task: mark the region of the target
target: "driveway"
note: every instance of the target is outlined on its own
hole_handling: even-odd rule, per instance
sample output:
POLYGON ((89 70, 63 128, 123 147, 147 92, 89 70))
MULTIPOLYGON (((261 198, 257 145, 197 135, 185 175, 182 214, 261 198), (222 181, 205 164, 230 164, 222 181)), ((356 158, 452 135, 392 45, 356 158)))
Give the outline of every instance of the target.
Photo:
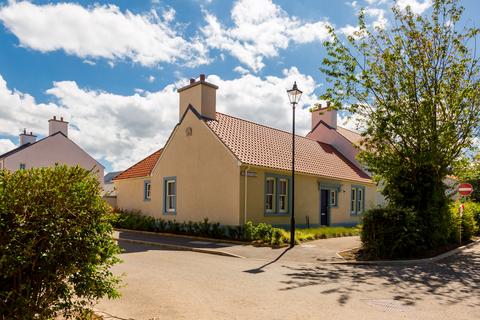
POLYGON ((121 290, 122 298, 113 301, 103 300, 96 307, 97 311, 108 319, 411 319, 477 319, 480 312, 480 244, 438 262, 419 266, 382 266, 338 265, 298 262, 281 258, 277 260, 241 259, 183 251, 161 250, 157 247, 120 242, 126 251, 121 255, 123 263, 112 268, 116 274, 124 274, 124 286, 121 290))

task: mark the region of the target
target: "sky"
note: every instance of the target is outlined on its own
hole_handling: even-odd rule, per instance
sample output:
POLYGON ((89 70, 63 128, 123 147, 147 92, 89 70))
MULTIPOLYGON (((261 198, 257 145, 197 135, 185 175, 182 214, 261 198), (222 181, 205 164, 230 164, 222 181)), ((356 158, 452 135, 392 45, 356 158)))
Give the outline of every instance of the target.
MULTIPOLYGON (((305 0, 301 1, 241 0, 234 1, 218 0, 136 0, 132 1, 0 1, 0 154, 18 146, 18 135, 24 128, 42 138, 48 133, 48 120, 55 115, 69 121, 69 137, 104 165, 107 171, 125 169, 163 146, 178 121, 178 89, 203 72, 208 81, 217 85, 217 111, 285 130, 291 129, 291 110, 286 93, 295 80, 304 93, 296 117, 296 128, 303 135, 311 128, 308 107, 316 103, 326 80, 319 70, 325 51, 322 43, 328 39, 327 26, 333 26, 339 33, 348 34, 356 27, 359 8, 365 8, 368 26, 388 28, 392 19, 391 8, 394 0, 305 0)), ((463 0, 465 22, 479 25, 480 0, 463 0)), ((432 0, 398 0, 397 5, 403 8, 409 4, 415 13, 428 14, 432 0)), ((340 119, 345 127, 354 127, 342 113, 340 119)))

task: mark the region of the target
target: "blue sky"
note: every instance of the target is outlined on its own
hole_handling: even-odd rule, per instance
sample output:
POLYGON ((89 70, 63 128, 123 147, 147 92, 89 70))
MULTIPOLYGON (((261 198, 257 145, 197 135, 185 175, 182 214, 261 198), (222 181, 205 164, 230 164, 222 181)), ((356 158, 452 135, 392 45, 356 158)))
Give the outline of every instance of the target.
MULTIPOLYGON (((207 74, 208 80, 219 85, 217 110, 283 129, 289 129, 290 115, 285 90, 296 80, 305 93, 302 100, 306 106, 316 102, 316 97, 321 93, 324 79, 318 69, 325 52, 321 43, 327 39, 325 26, 329 24, 346 33, 357 24, 356 12, 362 7, 367 9, 367 20, 370 25, 389 25, 391 0, 324 1, 314 0, 292 1, 246 0, 233 1, 215 0, 137 1, 89 1, 67 2, 39 1, 26 2, 3 1, 0 10, 0 154, 16 146, 18 133, 24 128, 41 136, 47 133, 47 120, 54 115, 63 116, 71 123, 70 137, 104 164, 107 171, 123 169, 163 146, 178 118, 178 105, 176 89, 201 73, 207 74)), ((479 25, 480 0, 463 0, 466 21, 479 25)), ((408 4, 419 13, 428 14, 430 0, 399 0, 400 5, 408 4)), ((310 115, 305 110, 298 113, 297 124, 300 132, 308 132, 310 115)))

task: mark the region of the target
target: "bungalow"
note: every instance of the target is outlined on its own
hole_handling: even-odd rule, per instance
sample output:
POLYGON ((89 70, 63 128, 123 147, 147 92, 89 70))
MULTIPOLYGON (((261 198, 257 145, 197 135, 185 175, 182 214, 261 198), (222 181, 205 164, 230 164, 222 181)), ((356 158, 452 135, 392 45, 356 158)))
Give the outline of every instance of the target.
POLYGON ((98 177, 101 186, 103 183, 104 167, 68 137, 68 122, 64 121, 63 118, 58 119, 54 116, 52 119, 48 120, 49 128, 48 136, 37 141, 37 136, 31 132, 29 133, 25 130, 20 134, 19 138, 20 146, 6 153, 0 155, 0 169, 6 169, 12 171, 23 169, 43 167, 50 167, 59 164, 64 164, 70 166, 74 166, 78 165, 88 170, 92 170, 98 177))
MULTIPOLYGON (((198 221, 204 218, 227 225, 241 225, 247 221, 264 222, 279 226, 288 225, 291 212, 291 133, 269 127, 225 114, 216 111, 216 91, 219 87, 205 81, 205 76, 201 74, 199 82, 191 79, 189 85, 179 89, 179 121, 163 148, 125 171, 114 179, 117 196, 117 207, 124 209, 137 209, 151 216, 180 221, 198 221)), ((354 225, 360 222, 362 214, 365 210, 376 206, 376 186, 369 175, 363 170, 355 158, 358 151, 354 145, 361 137, 356 133, 337 126, 336 112, 325 109, 312 113, 312 129, 306 137, 296 135, 295 216, 298 225, 354 225)))

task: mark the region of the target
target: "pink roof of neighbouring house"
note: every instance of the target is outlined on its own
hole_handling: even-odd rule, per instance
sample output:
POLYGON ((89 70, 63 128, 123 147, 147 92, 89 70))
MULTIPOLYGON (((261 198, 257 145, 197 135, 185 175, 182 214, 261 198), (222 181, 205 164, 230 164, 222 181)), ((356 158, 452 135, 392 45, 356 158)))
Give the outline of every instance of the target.
POLYGON ((113 180, 118 180, 130 178, 145 177, 150 176, 151 172, 158 160, 164 148, 162 148, 132 166, 116 176, 113 180))
MULTIPOLYGON (((242 163, 281 170, 291 170, 291 150, 292 138, 291 133, 262 125, 217 112, 215 120, 206 119, 205 122, 242 163)), ((371 178, 347 159, 331 145, 300 136, 296 136, 296 171, 303 173, 338 179, 342 179, 367 183, 372 183, 371 178)))
POLYGON ((336 130, 339 133, 343 136, 348 140, 354 144, 358 146, 360 145, 360 142, 363 138, 360 134, 354 131, 341 127, 337 126, 336 130))

